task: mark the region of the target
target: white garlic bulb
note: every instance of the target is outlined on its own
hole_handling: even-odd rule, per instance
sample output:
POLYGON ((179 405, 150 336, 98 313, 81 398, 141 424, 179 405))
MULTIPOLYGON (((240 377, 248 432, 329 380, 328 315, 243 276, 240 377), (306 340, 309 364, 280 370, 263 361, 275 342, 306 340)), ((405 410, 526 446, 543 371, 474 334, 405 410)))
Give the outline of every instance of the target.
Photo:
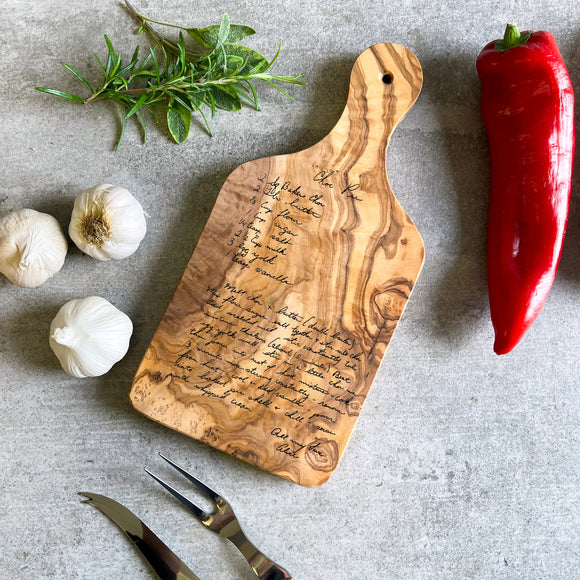
POLYGON ((62 306, 51 324, 49 343, 64 370, 73 376, 81 378, 99 376, 109 371, 113 365, 124 357, 127 351, 133 328, 130 318, 102 297, 94 296, 72 300, 62 306))
POLYGON ((126 258, 136 251, 146 232, 146 223, 145 216, 142 206, 127 189, 106 184, 101 184, 83 192, 76 198, 69 227, 69 235, 78 248, 85 253, 101 261, 126 258))
POLYGON ((0 219, 0 272, 16 285, 31 288, 38 287, 62 268, 68 248, 67 241, 59 223, 53 216, 30 209, 22 209, 11 213, 0 219))

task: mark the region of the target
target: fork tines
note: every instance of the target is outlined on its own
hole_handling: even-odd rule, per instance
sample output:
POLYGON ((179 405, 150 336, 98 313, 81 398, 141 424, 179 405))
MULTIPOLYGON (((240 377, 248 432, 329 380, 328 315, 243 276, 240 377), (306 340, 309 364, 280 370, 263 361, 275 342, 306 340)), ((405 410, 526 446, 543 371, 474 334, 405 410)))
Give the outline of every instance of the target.
MULTIPOLYGON (((159 452, 160 457, 162 458, 186 478, 204 495, 213 503, 217 509, 219 500, 223 501, 220 495, 168 458, 159 452)), ((182 494, 166 482, 150 471, 146 468, 144 468, 147 473, 167 490, 199 519, 206 519, 209 515, 197 506, 182 494)))

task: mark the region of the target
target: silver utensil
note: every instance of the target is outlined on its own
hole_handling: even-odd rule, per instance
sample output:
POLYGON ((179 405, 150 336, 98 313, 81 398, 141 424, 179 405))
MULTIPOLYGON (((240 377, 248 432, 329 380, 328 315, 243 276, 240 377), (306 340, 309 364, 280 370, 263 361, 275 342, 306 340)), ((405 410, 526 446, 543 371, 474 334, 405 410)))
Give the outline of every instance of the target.
POLYGON ((213 503, 215 510, 211 513, 206 513, 175 489, 145 468, 146 472, 158 482, 178 500, 205 526, 231 542, 243 555, 256 575, 261 580, 293 580, 288 572, 268 558, 249 541, 243 532, 231 505, 216 492, 187 472, 165 456, 158 454, 168 463, 191 482, 195 487, 213 503))
POLYGON ((200 580, 179 558, 175 553, 156 536, 141 520, 125 507, 117 502, 107 497, 97 494, 85 492, 79 492, 80 496, 87 498, 81 502, 94 506, 111 519, 119 527, 141 552, 161 580, 200 580))

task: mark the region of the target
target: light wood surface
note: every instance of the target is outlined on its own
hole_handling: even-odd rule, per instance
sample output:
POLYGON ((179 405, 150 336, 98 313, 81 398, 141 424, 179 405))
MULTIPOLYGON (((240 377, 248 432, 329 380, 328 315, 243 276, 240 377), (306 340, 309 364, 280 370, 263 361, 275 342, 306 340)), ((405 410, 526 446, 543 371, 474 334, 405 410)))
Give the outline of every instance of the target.
POLYGON ((393 195, 386 176, 386 148, 392 131, 417 99, 422 86, 422 71, 416 56, 404 47, 393 44, 378 44, 366 50, 356 61, 351 75, 349 95, 345 110, 332 132, 316 145, 298 153, 255 160, 237 167, 225 182, 183 276, 137 372, 129 398, 136 409, 152 419, 275 474, 305 486, 317 486, 326 482, 337 466, 385 352, 423 264, 424 248, 419 232, 393 195))

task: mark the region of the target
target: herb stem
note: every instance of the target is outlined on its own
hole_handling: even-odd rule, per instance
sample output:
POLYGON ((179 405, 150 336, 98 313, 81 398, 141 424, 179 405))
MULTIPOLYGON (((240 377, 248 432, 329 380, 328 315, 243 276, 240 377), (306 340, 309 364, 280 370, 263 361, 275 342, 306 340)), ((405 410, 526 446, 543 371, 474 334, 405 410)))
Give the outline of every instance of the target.
MULTIPOLYGON (((150 94, 170 89, 184 91, 198 88, 201 89, 213 86, 223 86, 234 85, 246 82, 250 79, 260 80, 271 83, 271 79, 280 81, 280 77, 268 74, 255 74, 250 77, 244 76, 232 76, 225 78, 219 78, 205 81, 193 82, 187 81, 188 77, 180 78, 165 84, 124 90, 120 89, 114 92, 119 95, 135 95, 150 94)), ((84 100, 84 104, 108 98, 104 93, 107 87, 102 87, 88 98, 84 100)), ((296 84, 303 84, 297 82, 296 84)))
POLYGON ((184 27, 155 20, 145 16, 136 11, 136 9, 132 6, 128 0, 125 0, 125 3, 130 12, 141 20, 143 24, 149 22, 160 25, 183 30, 187 30, 184 27))
POLYGON ((108 86, 109 83, 105 83, 105 84, 94 92, 91 96, 86 99, 84 99, 83 104, 86 104, 85 105, 97 100, 101 100, 106 97, 104 97, 100 96, 107 90, 108 86))

